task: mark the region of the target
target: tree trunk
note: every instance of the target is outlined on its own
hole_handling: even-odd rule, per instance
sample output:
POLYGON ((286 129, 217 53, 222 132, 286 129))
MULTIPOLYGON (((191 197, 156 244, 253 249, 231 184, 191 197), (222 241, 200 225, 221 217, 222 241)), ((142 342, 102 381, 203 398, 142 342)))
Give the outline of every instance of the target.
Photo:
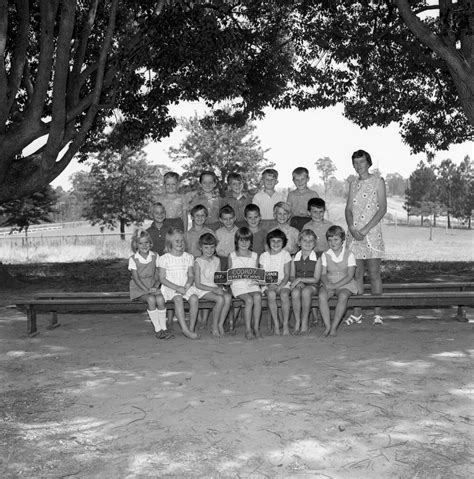
POLYGON ((449 212, 447 214, 447 228, 450 229, 451 227, 451 220, 449 212))
POLYGON ((122 241, 125 241, 126 238, 125 233, 125 221, 122 219, 120 219, 120 237, 122 241))

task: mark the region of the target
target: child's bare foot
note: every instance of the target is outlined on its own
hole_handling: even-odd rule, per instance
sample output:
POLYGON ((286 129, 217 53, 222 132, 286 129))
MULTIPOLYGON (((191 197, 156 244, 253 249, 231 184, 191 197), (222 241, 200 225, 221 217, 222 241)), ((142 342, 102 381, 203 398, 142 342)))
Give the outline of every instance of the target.
POLYGON ((263 336, 261 332, 259 331, 261 330, 256 330, 255 333, 256 338, 259 339, 263 339, 263 336))
POLYGON ((222 325, 219 325, 218 327, 218 331, 221 338, 222 337, 224 336, 224 329, 222 325))
POLYGON ((301 334, 299 329, 296 328, 294 329, 292 334, 296 336, 299 336, 301 334))
POLYGON ((200 335, 194 332, 190 331, 186 332, 183 332, 183 333, 187 338, 192 339, 199 339, 200 337, 200 335))
POLYGON ((245 333, 245 337, 247 340, 251 340, 255 338, 255 337, 252 331, 251 330, 247 330, 245 333))
POLYGON ((274 328, 273 333, 273 335, 278 336, 280 336, 280 329, 278 328, 274 328))
POLYGON ((302 328, 300 332, 301 335, 307 335, 309 332, 310 331, 306 328, 302 328))
POLYGON ((213 328, 212 333, 212 335, 217 338, 220 338, 221 336, 220 332, 218 332, 220 331, 216 329, 214 330, 213 328))
POLYGON ((331 332, 330 329, 327 328, 324 332, 323 335, 325 337, 329 336, 330 332, 331 332))
POLYGON ((337 336, 337 331, 335 329, 331 329, 329 335, 335 337, 333 336, 337 336))
POLYGON ((284 330, 283 328, 283 335, 286 336, 290 335, 289 329, 285 328, 284 330))

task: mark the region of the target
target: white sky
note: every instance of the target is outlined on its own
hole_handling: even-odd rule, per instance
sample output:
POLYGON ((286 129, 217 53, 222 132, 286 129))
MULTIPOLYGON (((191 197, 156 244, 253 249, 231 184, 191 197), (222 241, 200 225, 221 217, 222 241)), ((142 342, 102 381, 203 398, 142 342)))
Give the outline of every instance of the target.
MULTIPOLYGON (((342 105, 325 109, 315 109, 302 112, 295 109, 285 110, 268 109, 264 119, 256 122, 257 128, 255 134, 260 138, 262 149, 270 149, 266 154, 267 159, 274 162, 279 173, 279 187, 292 187, 291 171, 298 166, 304 166, 309 169, 311 178, 310 183, 320 183, 314 163, 318 158, 327 156, 331 158, 337 168, 335 176, 342 180, 352 173, 351 154, 358 149, 364 149, 371 154, 374 168, 379 168, 384 176, 388 173, 398 172, 404 177, 408 177, 419 161, 427 159, 424 154, 411 155, 409 147, 403 143, 398 132, 398 125, 394 124, 386 128, 374 127, 362 129, 342 116, 342 105)), ((178 126, 169 137, 147 146, 148 160, 154 163, 167 165, 179 173, 183 170, 168 158, 167 151, 170 146, 177 146, 185 136, 178 126)), ((457 164, 467 155, 473 158, 474 146, 472 142, 453 146, 447 151, 438 152, 434 160, 438 163, 448 157, 457 164)), ((184 103, 171 108, 171 113, 177 117, 192 117, 196 111, 200 116, 206 111, 204 105, 197 103, 184 103)), ((84 167, 73 160, 63 173, 51 185, 60 186, 66 189, 70 189, 69 176, 84 167)))

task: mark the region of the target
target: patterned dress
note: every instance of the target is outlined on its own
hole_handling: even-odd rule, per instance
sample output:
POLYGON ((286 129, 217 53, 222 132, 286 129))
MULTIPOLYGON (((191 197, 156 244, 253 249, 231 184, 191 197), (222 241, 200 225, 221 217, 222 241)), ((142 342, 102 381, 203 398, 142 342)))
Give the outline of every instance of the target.
MULTIPOLYGON (((364 180, 358 179, 351 182, 350 187, 353 199, 352 204, 353 223, 355 228, 359 230, 367 224, 373 217, 380 207, 377 196, 377 188, 379 184, 383 179, 377 176, 371 176, 364 180)), ((381 221, 369 231, 369 233, 360 241, 355 240, 349 232, 348 235, 348 243, 356 259, 366 259, 383 258, 385 249, 381 228, 381 221)))

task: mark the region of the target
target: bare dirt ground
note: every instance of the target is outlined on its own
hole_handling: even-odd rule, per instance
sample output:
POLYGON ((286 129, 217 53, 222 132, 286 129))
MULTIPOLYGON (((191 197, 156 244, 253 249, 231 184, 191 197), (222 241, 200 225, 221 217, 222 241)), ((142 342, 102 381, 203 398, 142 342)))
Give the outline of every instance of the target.
MULTIPOLYGON (((89 314, 60 316, 61 328, 47 331, 47 316, 39 316, 40 336, 27 338, 24 314, 6 305, 45 287, 35 283, 14 291, 0 293, 0 405, 2 424, 0 431, 0 478, 111 478, 184 477, 413 478, 467 478, 473 476, 473 324, 454 321, 455 310, 408 310, 386 311, 384 326, 373 326, 368 313, 362 325, 342 326, 337 338, 323 339, 321 327, 313 327, 308 337, 266 337, 262 340, 245 341, 241 325, 235 335, 216 340, 204 329, 200 340, 191 341, 178 334, 173 341, 155 340, 145 314, 103 315, 89 314)), ((468 310, 468 317, 474 320, 474 311, 468 310)))

